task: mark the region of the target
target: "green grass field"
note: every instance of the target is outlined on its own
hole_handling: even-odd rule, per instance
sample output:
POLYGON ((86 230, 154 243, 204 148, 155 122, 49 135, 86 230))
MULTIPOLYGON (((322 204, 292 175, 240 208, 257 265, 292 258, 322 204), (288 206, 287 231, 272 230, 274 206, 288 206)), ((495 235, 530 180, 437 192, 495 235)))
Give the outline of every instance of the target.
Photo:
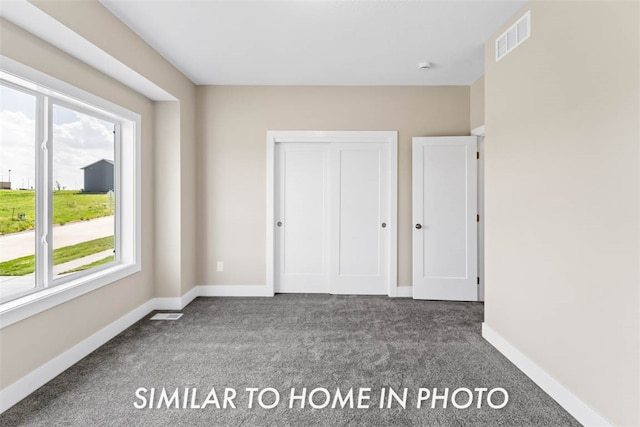
MULTIPOLYGON (((110 200, 108 194, 83 193, 75 190, 61 190, 53 192, 53 223, 63 225, 70 222, 93 219, 114 214, 114 201, 110 200)), ((35 228, 35 192, 31 190, 0 190, 0 234, 7 234, 35 228)))
MULTIPOLYGON (((53 264, 57 265, 110 249, 114 248, 114 240, 113 236, 109 236, 53 250, 53 264)), ((0 276, 23 276, 35 272, 35 256, 31 255, 0 263, 0 276)), ((79 271, 108 262, 114 257, 108 257, 104 259, 88 265, 77 268, 71 271, 79 271)))
POLYGON ((108 263, 114 261, 115 257, 113 256, 109 256, 94 262, 76 268, 62 273, 60 274, 65 274, 82 271, 108 263))

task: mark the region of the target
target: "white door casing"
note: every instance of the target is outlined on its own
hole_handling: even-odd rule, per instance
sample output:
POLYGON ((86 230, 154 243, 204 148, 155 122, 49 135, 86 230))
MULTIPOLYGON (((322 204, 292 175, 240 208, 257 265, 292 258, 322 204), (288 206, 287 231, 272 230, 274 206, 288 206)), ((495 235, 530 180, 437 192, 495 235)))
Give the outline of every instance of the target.
POLYGON ((477 149, 479 154, 479 158, 477 162, 477 186, 478 190, 477 197, 478 212, 480 221, 478 223, 478 276, 479 280, 478 291, 478 301, 485 301, 484 293, 485 284, 484 275, 484 190, 484 143, 485 127, 483 125, 471 130, 471 135, 472 135, 477 137, 477 149))
POLYGON ((413 295, 415 299, 478 301, 477 270, 477 193, 476 136, 464 137, 413 137, 413 295))
POLYGON ((397 132, 268 131, 267 136, 267 285, 273 292, 325 292, 351 294, 387 294, 395 297, 397 289, 397 132), (296 250, 292 254, 287 249, 296 250))

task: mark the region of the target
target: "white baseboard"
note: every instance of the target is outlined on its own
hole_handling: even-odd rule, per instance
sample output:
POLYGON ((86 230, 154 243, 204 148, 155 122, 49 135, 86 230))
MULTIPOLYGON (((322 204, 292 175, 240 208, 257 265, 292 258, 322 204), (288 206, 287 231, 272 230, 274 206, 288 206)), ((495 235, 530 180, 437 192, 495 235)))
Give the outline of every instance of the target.
POLYGON ((584 426, 604 426, 609 427, 613 425, 570 391, 534 362, 527 357, 504 338, 484 322, 482 325, 482 336, 525 374, 532 380, 584 426))
POLYGON ((54 378, 139 320, 154 310, 154 300, 150 300, 110 324, 74 346, 0 391, 0 413, 5 411, 54 378))
POLYGON ((185 307, 201 294, 200 293, 199 290, 197 286, 194 286, 193 288, 186 293, 181 297, 181 309, 185 307))
POLYGON ((252 285, 254 286, 240 285, 236 286, 232 285, 225 285, 221 286, 198 286, 199 289, 198 296, 209 297, 270 297, 274 296, 274 292, 265 285, 252 285))
POLYGON ((154 310, 180 310, 185 307, 197 297, 271 297, 275 294, 267 288, 266 285, 255 285, 251 286, 245 285, 222 285, 218 286, 196 286, 181 297, 164 297, 154 298, 154 310))
POLYGON ((412 298, 413 296, 413 286, 398 286, 397 289, 396 297, 403 298, 412 298))
POLYGON ((182 302, 180 297, 161 297, 152 299, 154 310, 182 310, 182 302))
POLYGON ((158 297, 153 299, 153 306, 155 310, 180 310, 187 306, 191 302, 197 297, 200 296, 200 287, 195 286, 181 297, 158 297))

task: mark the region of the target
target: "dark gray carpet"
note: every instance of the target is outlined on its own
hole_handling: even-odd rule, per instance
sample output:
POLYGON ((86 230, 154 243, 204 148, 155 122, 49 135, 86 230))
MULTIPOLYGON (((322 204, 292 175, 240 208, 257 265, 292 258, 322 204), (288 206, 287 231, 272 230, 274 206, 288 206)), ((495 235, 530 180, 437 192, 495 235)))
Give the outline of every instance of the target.
MULTIPOLYGON (((260 426, 292 425, 305 426, 325 425, 398 426, 420 425, 449 426, 579 426, 574 419, 480 336, 484 305, 477 303, 418 301, 377 297, 314 295, 278 295, 272 298, 198 298, 184 310, 184 316, 179 321, 148 321, 149 315, 0 416, 0 425, 75 426, 189 425, 260 426), (236 409, 216 409, 212 404, 204 409, 134 409, 135 390, 140 387, 171 388, 198 387, 197 403, 202 403, 210 389, 229 387, 237 390, 236 409), (504 409, 491 409, 484 399, 481 409, 476 408, 477 398, 468 409, 456 409, 450 402, 445 410, 440 401, 434 410, 429 399, 420 410, 415 407, 419 387, 442 390, 449 388, 501 387, 509 391, 509 402, 504 409), (287 408, 290 387, 327 388, 333 394, 338 387, 345 394, 349 388, 371 387, 371 409, 337 409, 287 408), (280 392, 282 401, 275 409, 247 408, 248 399, 244 389, 272 387, 280 392), (395 405, 388 409, 379 409, 379 390, 383 388, 408 389, 407 410, 395 405)), ((465 403, 467 395, 458 395, 458 403, 465 403)), ((499 404, 501 396, 496 394, 493 399, 499 404)))

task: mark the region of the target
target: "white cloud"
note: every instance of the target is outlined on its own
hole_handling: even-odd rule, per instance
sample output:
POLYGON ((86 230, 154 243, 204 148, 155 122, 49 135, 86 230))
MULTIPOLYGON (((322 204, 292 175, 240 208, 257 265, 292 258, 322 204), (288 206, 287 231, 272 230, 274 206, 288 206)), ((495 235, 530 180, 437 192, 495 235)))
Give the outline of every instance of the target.
POLYGON ((27 187, 27 185, 33 186, 35 181, 35 121, 29 118, 21 112, 4 111, 0 111, 0 177, 4 181, 9 181, 9 169, 11 169, 11 179, 13 188, 27 187))
POLYGON ((83 172, 81 168, 102 159, 114 160, 113 131, 108 128, 109 124, 87 115, 75 113, 77 117, 77 121, 53 125, 53 180, 59 182, 61 186, 71 189, 78 189, 83 187, 83 172))
MULTIPOLYGON (((53 124, 53 179, 68 189, 81 189, 83 185, 83 172, 81 168, 101 159, 114 160, 113 134, 110 124, 89 116, 73 112, 76 117, 75 121, 53 124)), ((5 111, 0 111, 0 175, 8 181, 8 170, 11 169, 12 188, 24 188, 35 185, 35 152, 36 148, 35 133, 35 121, 20 112, 5 111)))

